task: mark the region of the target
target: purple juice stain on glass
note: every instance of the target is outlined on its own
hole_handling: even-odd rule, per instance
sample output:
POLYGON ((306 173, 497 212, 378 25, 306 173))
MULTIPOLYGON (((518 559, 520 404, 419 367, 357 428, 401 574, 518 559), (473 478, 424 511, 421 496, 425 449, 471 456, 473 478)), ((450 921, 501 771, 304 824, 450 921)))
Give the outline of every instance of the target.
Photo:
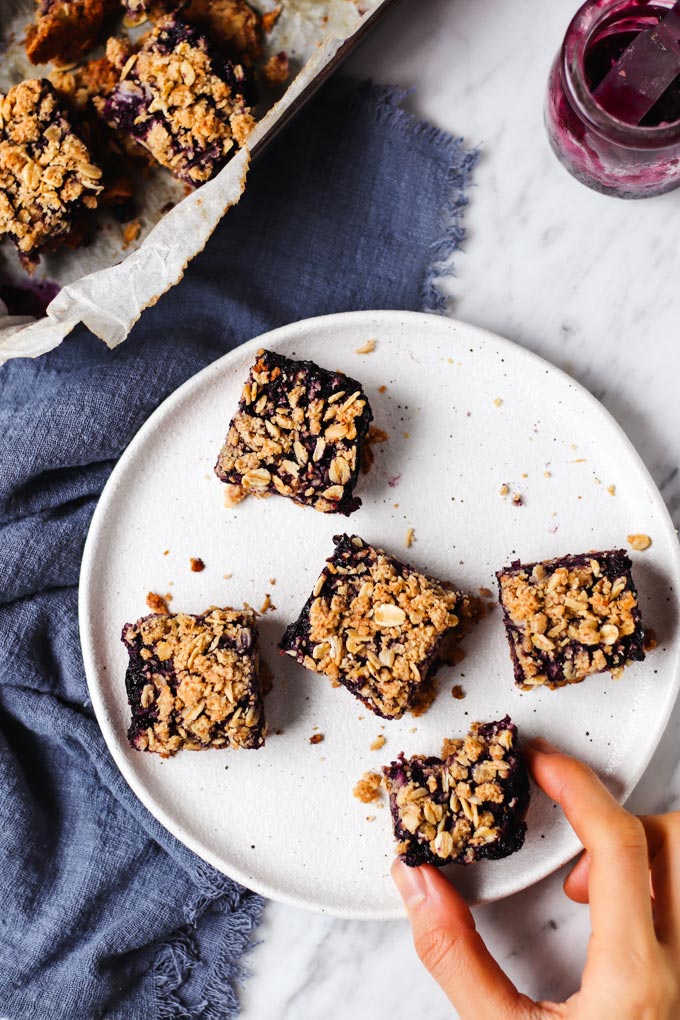
POLYGON ((550 74, 546 107, 546 125, 551 146, 567 170, 581 182, 602 193, 628 198, 648 197, 671 190, 680 184, 680 77, 672 74, 674 61, 680 66, 680 42, 669 35, 680 21, 674 10, 676 4, 670 0, 643 3, 632 0, 588 0, 573 18, 550 74), (631 97, 613 78, 617 64, 619 76, 640 94, 631 97))

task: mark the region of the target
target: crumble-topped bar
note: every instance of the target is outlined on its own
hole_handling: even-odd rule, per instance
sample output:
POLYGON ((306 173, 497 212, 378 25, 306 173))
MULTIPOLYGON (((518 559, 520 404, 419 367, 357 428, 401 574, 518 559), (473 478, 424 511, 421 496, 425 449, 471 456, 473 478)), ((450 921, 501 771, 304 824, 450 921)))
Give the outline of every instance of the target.
POLYGON ((32 64, 41 64, 55 60, 65 63, 76 59, 97 45, 101 37, 107 18, 117 6, 116 0, 39 0, 35 24, 29 27, 26 38, 26 53, 32 64))
POLYGON ((310 361, 295 361, 270 351, 260 350, 243 389, 241 399, 215 467, 216 474, 223 481, 255 493, 275 492, 323 512, 349 514, 362 504, 353 494, 361 464, 361 449, 373 417, 369 403, 360 383, 338 372, 327 371, 310 361))
POLYGON ((552 689, 583 681, 589 675, 611 670, 614 676, 631 662, 644 659, 644 636, 630 557, 623 549, 562 557, 542 562, 523 564, 517 561, 497 573, 500 600, 517 684, 525 691, 542 685, 552 689))
POLYGON ((102 172, 93 160, 90 150, 74 130, 66 110, 49 82, 43 79, 29 79, 10 89, 6 95, 0 94, 0 236, 6 234, 14 241, 27 265, 35 265, 39 250, 80 243, 85 237, 84 213, 96 208, 102 172))
POLYGON ((279 647, 309 669, 324 674, 343 685, 377 715, 387 718, 400 718, 427 685, 445 653, 468 629, 476 608, 476 600, 449 587, 440 581, 422 574, 355 536, 341 535, 334 538, 335 552, 328 561, 298 619, 287 628, 279 647))
POLYGON ((126 41, 113 38, 107 45, 107 57, 120 70, 120 80, 108 98, 95 98, 95 105, 106 121, 146 147, 157 161, 186 183, 196 186, 212 178, 225 164, 235 147, 243 144, 255 123, 244 95, 246 80, 243 68, 212 50, 205 36, 172 14, 160 20, 143 39, 139 48, 133 51, 126 41))
POLYGON ((470 864, 482 859, 501 859, 522 848, 527 828, 524 819, 530 799, 528 776, 519 751, 517 729, 507 716, 499 721, 473 724, 466 738, 447 742, 447 758, 416 756, 406 759, 403 753, 383 771, 389 796, 398 856, 410 867, 429 864, 440 867, 450 863, 470 864))
MULTIPOLYGON (((251 64, 262 57, 263 18, 261 14, 244 0, 189 0, 181 6, 182 19, 204 31, 233 58, 251 64)), ((159 17, 180 6, 176 0, 121 0, 131 22, 141 24, 149 17, 159 17)))
POLYGON ((253 612, 214 608, 199 616, 153 614, 123 628, 122 639, 131 656, 125 680, 132 717, 128 737, 133 747, 168 757, 183 749, 198 750, 223 747, 258 748, 264 744, 264 710, 258 664, 257 631, 253 612))

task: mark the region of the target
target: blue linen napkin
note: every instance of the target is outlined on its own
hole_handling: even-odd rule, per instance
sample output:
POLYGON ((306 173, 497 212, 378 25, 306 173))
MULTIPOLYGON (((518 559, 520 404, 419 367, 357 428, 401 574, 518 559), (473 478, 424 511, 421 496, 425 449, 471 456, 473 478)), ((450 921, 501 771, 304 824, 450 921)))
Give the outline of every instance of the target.
POLYGON ((82 546, 97 498, 118 456, 153 409, 184 380, 234 346, 263 331, 300 318, 340 310, 386 308, 438 310, 445 304, 435 285, 438 270, 462 239, 461 214, 476 155, 450 136, 403 113, 396 91, 342 82, 325 89, 253 168, 243 201, 227 215, 202 254, 192 262, 182 283, 146 312, 126 342, 112 352, 82 328, 55 351, 38 360, 9 362, 0 374, 0 1019, 23 1020, 226 1020, 238 1014, 237 984, 246 974, 242 963, 263 908, 262 900, 207 865, 165 831, 133 795, 110 758, 88 700, 77 628, 77 583, 82 546))

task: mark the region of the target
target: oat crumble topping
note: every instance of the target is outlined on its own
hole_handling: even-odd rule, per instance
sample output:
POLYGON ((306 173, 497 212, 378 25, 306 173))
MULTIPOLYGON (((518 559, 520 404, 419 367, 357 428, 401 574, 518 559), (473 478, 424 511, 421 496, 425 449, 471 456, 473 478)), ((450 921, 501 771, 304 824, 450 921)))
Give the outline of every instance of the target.
POLYGON ((215 608, 201 615, 151 615, 124 627, 122 637, 131 658, 125 681, 133 717, 128 736, 133 747, 168 757, 183 749, 196 750, 217 747, 258 748, 264 743, 264 711, 258 671, 257 635, 254 617, 246 612, 215 608))
POLYGON ((424 575, 366 543, 357 536, 341 535, 334 538, 336 549, 320 576, 298 620, 289 626, 279 647, 309 669, 340 682, 375 713, 386 718, 400 718, 430 686, 443 644, 458 641, 469 628, 477 609, 476 600, 431 577, 424 575))
POLYGON ((0 96, 0 236, 6 234, 12 239, 27 262, 35 265, 38 250, 83 240, 82 217, 85 210, 96 208, 102 171, 94 162, 88 147, 74 131, 67 113, 47 79, 28 79, 0 96))
POLYGON ((637 533, 639 534, 631 534, 627 536, 628 544, 636 551, 644 551, 650 547, 652 543, 651 537, 645 534, 637 533))
POLYGON ((643 659, 642 629, 636 591, 631 572, 631 561, 624 549, 565 557, 540 563, 522 565, 519 561, 497 574, 505 624, 514 665, 516 683, 525 690, 544 685, 552 689, 582 680, 590 674, 619 669, 633 661, 643 659))
POLYGON ((361 448, 372 417, 368 401, 359 383, 340 373, 329 372, 311 362, 295 361, 269 351, 261 350, 242 391, 241 400, 218 458, 215 471, 222 481, 238 486, 248 494, 277 493, 326 513, 350 513, 361 504, 353 494, 361 458, 361 448))
POLYGON ((445 740, 441 758, 417 756, 407 759, 402 755, 383 770, 389 795, 398 855, 407 865, 414 866, 427 863, 439 866, 452 862, 467 864, 483 858, 499 859, 519 850, 523 844, 526 831, 525 816, 529 801, 528 777, 518 749, 517 729, 508 717, 500 721, 486 724, 474 723, 465 739, 445 740))

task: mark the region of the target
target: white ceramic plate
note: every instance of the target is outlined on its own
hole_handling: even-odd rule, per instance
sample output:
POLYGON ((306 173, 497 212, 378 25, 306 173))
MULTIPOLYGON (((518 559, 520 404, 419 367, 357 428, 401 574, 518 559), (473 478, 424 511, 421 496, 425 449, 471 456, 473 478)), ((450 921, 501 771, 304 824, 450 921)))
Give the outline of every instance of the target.
MULTIPOLYGON (((269 897, 347 917, 390 918, 403 912, 387 872, 394 854, 388 808, 359 803, 351 791, 363 772, 389 762, 399 752, 437 754, 443 737, 462 735, 471 721, 513 716, 524 738, 541 734, 591 763, 621 799, 627 796, 642 774, 664 730, 678 687, 678 545, 669 517, 649 475, 626 437, 599 403, 566 375, 509 342, 462 323, 438 317, 398 312, 345 313, 296 323, 248 342, 189 380, 154 413, 129 446, 107 484, 94 516, 83 559, 79 602, 82 642, 92 701, 111 753, 131 787, 160 822, 210 864, 269 897), (458 667, 442 670, 439 696, 426 716, 386 722, 373 715, 349 695, 275 651, 285 625, 296 617, 332 547, 332 534, 348 530, 467 590, 495 589, 494 571, 516 557, 534 560, 571 552, 624 546, 629 533, 647 533, 654 541, 648 552, 632 553, 644 619, 658 633, 658 648, 616 683, 606 674, 559 691, 519 692, 515 686, 498 608, 465 640, 466 658, 458 667), (260 620, 262 651, 276 678, 266 704, 270 735, 263 750, 185 753, 167 761, 129 748, 122 625, 145 614, 147 591, 173 592, 172 610, 197 613, 212 604, 260 607, 268 591, 276 608, 260 620), (350 519, 324 515, 277 497, 225 509, 223 487, 211 471, 249 367, 261 345, 356 376, 366 387, 377 423, 390 434, 357 490, 364 504, 350 519), (503 483, 524 499, 520 507, 499 493, 503 483), (376 351, 362 356, 354 352, 371 337, 376 351), (190 556, 204 559, 204 572, 190 572, 190 556), (388 739, 381 751, 369 750, 380 733, 388 739), (464 687, 464 701, 450 696, 454 683, 464 687), (313 746, 308 740, 317 727, 326 739, 313 746), (415 544, 405 549, 407 529, 414 528, 415 544)), ((567 861, 579 846, 560 812, 534 789, 525 849, 506 860, 452 869, 452 878, 470 900, 491 901, 531 885, 567 861)))

